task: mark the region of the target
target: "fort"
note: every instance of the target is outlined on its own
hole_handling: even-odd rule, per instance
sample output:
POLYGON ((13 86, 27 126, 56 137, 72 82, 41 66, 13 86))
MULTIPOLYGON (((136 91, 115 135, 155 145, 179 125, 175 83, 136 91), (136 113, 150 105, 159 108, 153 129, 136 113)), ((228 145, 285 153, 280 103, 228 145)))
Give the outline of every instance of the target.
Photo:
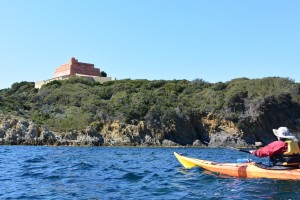
POLYGON ((73 57, 72 56, 69 63, 64 64, 59 67, 55 69, 54 77, 50 79, 35 82, 35 88, 40 88, 45 84, 50 82, 54 80, 62 80, 67 79, 73 76, 77 76, 88 77, 93 79, 98 82, 102 83, 105 82, 110 81, 113 79, 109 77, 101 77, 101 73, 99 68, 95 68, 93 64, 88 63, 78 62, 78 60, 73 57))

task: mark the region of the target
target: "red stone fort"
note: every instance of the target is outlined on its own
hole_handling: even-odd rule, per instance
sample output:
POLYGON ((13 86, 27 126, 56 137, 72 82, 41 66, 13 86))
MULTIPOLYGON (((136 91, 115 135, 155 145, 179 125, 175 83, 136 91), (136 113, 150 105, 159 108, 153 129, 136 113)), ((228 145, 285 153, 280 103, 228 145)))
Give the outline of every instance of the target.
POLYGON ((100 76, 100 69, 94 67, 94 64, 79 62, 78 61, 78 60, 73 57, 72 57, 69 63, 61 65, 59 68, 55 69, 54 79, 55 78, 67 76, 74 76, 78 75, 89 76, 100 76))
POLYGON ((50 79, 46 80, 38 81, 35 82, 35 88, 40 88, 45 84, 55 80, 63 80, 73 76, 81 76, 88 77, 92 79, 97 82, 103 83, 109 81, 113 80, 112 79, 111 77, 101 77, 100 69, 94 67, 94 64, 79 62, 78 61, 78 60, 73 57, 72 57, 69 63, 61 65, 60 67, 55 69, 54 77, 50 79))

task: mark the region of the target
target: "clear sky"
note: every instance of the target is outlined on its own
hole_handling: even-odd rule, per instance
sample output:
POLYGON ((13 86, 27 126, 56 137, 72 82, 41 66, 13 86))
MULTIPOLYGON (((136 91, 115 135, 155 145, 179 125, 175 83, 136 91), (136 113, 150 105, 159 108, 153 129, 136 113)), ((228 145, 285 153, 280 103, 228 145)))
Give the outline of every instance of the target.
POLYGON ((273 76, 288 77, 300 83, 300 1, 296 0, 283 1, 271 0, 144 0, 0 0, 0 88, 10 87, 14 82, 46 80, 53 77, 55 68, 69 61, 72 56, 82 62, 88 62, 92 63, 110 76, 119 79, 146 79, 150 80, 161 79, 169 80, 178 79, 194 80, 198 78, 210 82, 225 82, 239 77, 258 78, 273 76))

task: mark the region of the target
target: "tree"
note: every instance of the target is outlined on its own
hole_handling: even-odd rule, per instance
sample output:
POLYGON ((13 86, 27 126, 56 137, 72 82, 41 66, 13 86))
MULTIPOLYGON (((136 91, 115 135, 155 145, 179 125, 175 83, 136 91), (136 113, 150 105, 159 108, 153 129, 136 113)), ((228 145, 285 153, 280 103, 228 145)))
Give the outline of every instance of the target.
POLYGON ((101 77, 107 77, 107 73, 103 71, 101 71, 100 75, 101 73, 101 77))

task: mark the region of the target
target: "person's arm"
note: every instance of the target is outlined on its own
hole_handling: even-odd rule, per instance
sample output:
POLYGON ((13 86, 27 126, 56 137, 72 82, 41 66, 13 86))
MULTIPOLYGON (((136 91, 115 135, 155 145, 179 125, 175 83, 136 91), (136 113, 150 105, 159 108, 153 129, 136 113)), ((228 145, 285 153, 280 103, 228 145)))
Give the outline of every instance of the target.
POLYGON ((286 143, 282 141, 275 141, 264 147, 257 150, 252 151, 251 154, 258 157, 266 157, 275 155, 284 153, 286 151, 287 147, 286 143))

